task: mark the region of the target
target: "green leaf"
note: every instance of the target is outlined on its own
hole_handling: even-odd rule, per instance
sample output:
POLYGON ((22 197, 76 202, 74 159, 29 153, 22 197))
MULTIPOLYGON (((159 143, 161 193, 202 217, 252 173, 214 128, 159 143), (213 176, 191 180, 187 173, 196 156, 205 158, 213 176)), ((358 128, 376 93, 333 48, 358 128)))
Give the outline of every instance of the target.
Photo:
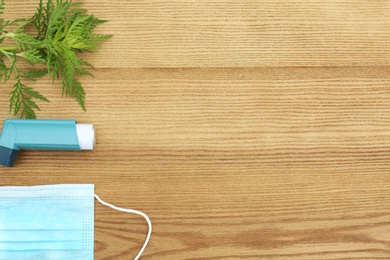
MULTIPOLYGON (((29 100, 32 98, 37 99, 39 100, 48 102, 49 100, 47 99, 43 96, 37 91, 35 91, 31 88, 29 88, 25 86, 24 86, 23 90, 26 95, 29 100)), ((38 106, 37 109, 39 109, 38 106)))
POLYGON ((20 76, 31 81, 36 81, 37 78, 41 78, 46 75, 47 75, 48 72, 47 69, 32 69, 26 72, 21 73, 21 75, 20 76))
MULTIPOLYGON (((96 26, 107 21, 99 19, 88 13, 86 9, 82 8, 80 2, 75 3, 70 0, 47 0, 45 5, 43 0, 40 0, 34 15, 27 19, 5 20, 0 17, 0 44, 4 42, 4 38, 11 38, 14 42, 14 46, 0 46, 0 80, 6 82, 12 79, 16 81, 10 94, 9 112, 27 118, 36 118, 35 111, 40 110, 36 100, 48 101, 42 94, 24 84, 24 80, 34 81, 50 73, 53 83, 57 78, 61 82, 62 94, 74 98, 85 112, 85 92, 79 79, 85 75, 94 76, 88 69, 93 69, 93 65, 79 57, 80 52, 96 52, 103 41, 108 39, 112 36, 93 33, 96 26), (46 68, 33 68, 23 71, 16 66, 21 58, 26 61, 32 66, 39 64, 45 65, 46 68), (24 30, 30 23, 35 31, 31 35, 31 30, 24 30), (16 28, 9 32, 9 28, 16 28), (5 62, 6 58, 10 62, 5 62)), ((5 0, 0 0, 0 15, 3 15, 5 0)))
POLYGON ((46 64, 46 60, 42 51, 37 49, 31 49, 29 50, 19 53, 16 55, 23 58, 31 65, 38 64, 46 64))
POLYGON ((75 79, 74 82, 74 95, 77 101, 83 110, 86 111, 85 104, 85 92, 79 81, 75 79))
POLYGON ((13 38, 17 46, 20 50, 28 50, 40 48, 43 44, 41 41, 25 33, 21 33, 13 34, 15 33, 10 33, 9 36, 13 38))
POLYGON ((26 87, 26 85, 22 84, 19 79, 13 87, 13 91, 11 93, 10 104, 9 108, 11 113, 12 111, 15 116, 21 111, 21 117, 30 118, 35 118, 36 116, 34 110, 40 110, 39 106, 35 102, 32 98, 37 99, 44 101, 49 101, 38 92, 26 87))
MULTIPOLYGON (((46 32, 47 26, 45 11, 45 9, 43 6, 43 2, 44 1, 40 0, 36 13, 34 15, 31 19, 32 23, 37 31, 37 34, 36 39, 41 40, 43 40, 44 36, 46 32)), ((50 1, 48 1, 48 4, 52 2, 50 1)))

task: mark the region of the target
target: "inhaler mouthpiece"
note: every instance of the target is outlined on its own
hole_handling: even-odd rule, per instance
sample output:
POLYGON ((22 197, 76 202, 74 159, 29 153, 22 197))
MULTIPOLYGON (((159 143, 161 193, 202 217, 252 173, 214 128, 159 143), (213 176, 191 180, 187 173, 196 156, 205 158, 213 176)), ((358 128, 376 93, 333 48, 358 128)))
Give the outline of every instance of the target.
POLYGON ((94 126, 91 124, 76 124, 77 137, 78 139, 79 145, 81 150, 93 150, 96 143, 94 126))

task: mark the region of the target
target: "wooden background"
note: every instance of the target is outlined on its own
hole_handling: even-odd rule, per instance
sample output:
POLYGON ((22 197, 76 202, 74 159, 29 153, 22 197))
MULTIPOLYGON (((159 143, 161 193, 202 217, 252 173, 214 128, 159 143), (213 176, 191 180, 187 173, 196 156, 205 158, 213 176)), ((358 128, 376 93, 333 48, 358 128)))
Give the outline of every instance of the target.
MULTIPOLYGON (((26 185, 68 183, 94 183, 101 198, 118 206, 139 209, 148 214, 154 225, 154 233, 142 259, 390 259, 390 1, 292 0, 257 1, 253 0, 133 0, 84 0, 85 7, 98 17, 111 21, 97 28, 100 33, 111 33, 115 36, 103 44, 99 54, 83 56, 96 67, 93 78, 86 77, 81 79, 87 92, 87 113, 83 112, 73 100, 61 97, 60 85, 44 79, 31 85, 50 99, 51 103, 40 103, 39 118, 60 119, 75 119, 80 123, 94 123, 97 130, 97 145, 94 151, 76 152, 22 151, 14 168, 0 168, 0 185, 26 185)), ((130 259, 136 255, 146 236, 147 226, 142 218, 114 211, 96 203, 95 259, 130 259)), ((33 14, 39 0, 6 0, 6 18, 26 17, 33 14)), ((0 88, 0 116, 8 117, 9 85, 0 88)))

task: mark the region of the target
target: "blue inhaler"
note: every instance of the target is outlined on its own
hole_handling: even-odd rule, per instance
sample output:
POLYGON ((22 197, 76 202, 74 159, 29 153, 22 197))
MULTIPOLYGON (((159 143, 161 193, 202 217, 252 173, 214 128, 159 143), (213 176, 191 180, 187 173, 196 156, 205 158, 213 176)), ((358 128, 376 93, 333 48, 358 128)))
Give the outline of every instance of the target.
POLYGON ((5 166, 12 167, 16 160, 19 150, 23 149, 46 150, 93 150, 95 143, 95 130, 93 125, 89 124, 77 124, 77 122, 73 120, 51 120, 29 119, 5 119, 0 138, 0 164, 5 166))

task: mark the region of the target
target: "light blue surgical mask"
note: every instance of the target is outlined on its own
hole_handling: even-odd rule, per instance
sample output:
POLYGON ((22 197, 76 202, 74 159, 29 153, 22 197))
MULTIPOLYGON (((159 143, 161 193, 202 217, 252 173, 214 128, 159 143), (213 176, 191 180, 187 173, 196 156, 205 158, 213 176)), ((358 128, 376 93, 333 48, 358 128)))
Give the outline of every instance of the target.
POLYGON ((14 186, 0 187, 0 259, 24 259, 29 260, 34 259, 45 260, 65 259, 74 260, 92 260, 94 255, 94 198, 104 205, 114 209, 143 216, 148 221, 149 231, 145 242, 135 259, 138 259, 146 247, 151 235, 152 227, 149 218, 143 213, 135 210, 120 208, 103 201, 94 193, 94 184, 64 184, 60 185, 26 186, 14 186))

